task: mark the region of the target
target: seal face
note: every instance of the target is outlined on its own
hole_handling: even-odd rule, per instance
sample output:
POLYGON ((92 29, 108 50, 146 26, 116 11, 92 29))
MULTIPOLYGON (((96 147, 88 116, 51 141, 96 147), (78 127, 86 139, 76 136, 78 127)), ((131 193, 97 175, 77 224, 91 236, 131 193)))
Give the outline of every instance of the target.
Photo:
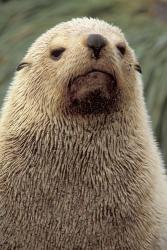
POLYGON ((93 70, 87 73, 87 74, 76 77, 69 85, 69 92, 70 104, 70 108, 73 112, 77 112, 83 114, 96 114, 109 111, 112 100, 112 97, 114 93, 114 89, 116 86, 116 80, 113 75, 110 74, 102 71, 93 70))
MULTIPOLYGON (((39 104, 38 109, 42 108, 43 112, 52 113, 55 117, 59 114, 69 114, 77 117, 84 116, 84 119, 89 119, 90 115, 96 116, 100 114, 110 114, 116 110, 121 110, 120 105, 128 105, 129 100, 136 100, 135 90, 138 82, 140 68, 132 49, 129 46, 123 34, 119 28, 97 20, 84 18, 80 24, 80 19, 72 20, 58 25, 41 36, 37 40, 29 50, 23 61, 18 68, 18 78, 24 76, 29 80, 28 92, 31 92, 31 101, 39 104)), ((21 78, 21 87, 24 83, 21 78)))

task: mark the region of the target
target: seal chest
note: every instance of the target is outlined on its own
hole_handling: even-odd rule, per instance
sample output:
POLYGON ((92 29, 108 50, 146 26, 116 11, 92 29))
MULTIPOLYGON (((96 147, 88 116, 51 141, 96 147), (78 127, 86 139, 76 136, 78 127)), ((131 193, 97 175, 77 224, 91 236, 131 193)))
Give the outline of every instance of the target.
POLYGON ((167 213, 166 182, 160 157, 152 135, 143 98, 140 66, 133 51, 129 46, 123 34, 118 28, 96 19, 79 18, 58 25, 44 34, 33 44, 20 64, 4 106, 0 127, 0 247, 4 250, 10 249, 37 250, 45 249, 110 250, 165 250, 167 242, 167 213))

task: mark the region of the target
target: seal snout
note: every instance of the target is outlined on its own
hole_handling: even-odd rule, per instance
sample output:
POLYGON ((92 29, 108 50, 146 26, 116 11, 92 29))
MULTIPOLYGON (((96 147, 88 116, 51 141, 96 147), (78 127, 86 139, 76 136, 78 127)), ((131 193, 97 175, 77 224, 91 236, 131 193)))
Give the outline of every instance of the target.
POLYGON ((78 112, 84 114, 93 113, 95 114, 104 112, 107 110, 111 103, 112 98, 114 94, 114 90, 116 85, 116 80, 113 75, 103 71, 96 70, 92 70, 84 75, 81 75, 77 77, 72 81, 68 87, 68 93, 69 97, 70 105, 74 112, 78 112))
POLYGON ((107 44, 107 39, 101 35, 99 34, 90 34, 87 39, 87 44, 88 48, 90 48, 93 52, 94 57, 97 59, 98 59, 101 51, 107 44))

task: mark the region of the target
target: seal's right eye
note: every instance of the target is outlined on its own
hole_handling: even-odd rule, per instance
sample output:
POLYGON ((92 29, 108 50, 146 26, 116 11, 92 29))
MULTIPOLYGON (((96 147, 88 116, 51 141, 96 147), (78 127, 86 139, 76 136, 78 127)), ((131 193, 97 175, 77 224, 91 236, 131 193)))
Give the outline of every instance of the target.
POLYGON ((61 59, 60 58, 62 54, 65 50, 65 48, 57 48, 59 49, 55 49, 51 51, 51 58, 55 60, 61 59))

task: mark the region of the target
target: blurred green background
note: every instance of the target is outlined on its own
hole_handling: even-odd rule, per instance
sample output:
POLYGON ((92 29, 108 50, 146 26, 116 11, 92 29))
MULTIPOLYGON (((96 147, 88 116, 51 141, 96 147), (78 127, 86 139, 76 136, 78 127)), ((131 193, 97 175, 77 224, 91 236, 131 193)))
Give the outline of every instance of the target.
POLYGON ((43 32, 60 22, 71 19, 73 17, 85 16, 98 17, 119 26, 125 34, 130 44, 135 50, 141 64, 143 71, 143 75, 145 95, 148 109, 153 125, 155 135, 164 157, 167 164, 167 77, 167 0, 88 0, 73 0, 69 1, 61 0, 29 0, 25 1, 17 0, 0 0, 0 106, 2 105, 4 97, 17 65, 34 39, 38 37, 43 32))

